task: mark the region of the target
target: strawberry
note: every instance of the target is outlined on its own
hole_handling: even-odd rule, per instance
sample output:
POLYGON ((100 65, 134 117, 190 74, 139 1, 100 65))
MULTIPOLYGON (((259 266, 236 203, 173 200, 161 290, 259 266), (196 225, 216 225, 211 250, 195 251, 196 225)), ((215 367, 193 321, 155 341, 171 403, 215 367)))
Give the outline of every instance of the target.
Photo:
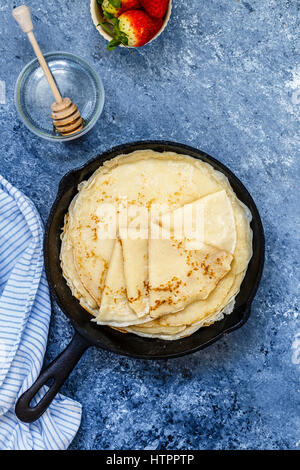
MULTIPOLYGON (((162 20, 152 19, 142 10, 130 10, 123 13, 117 18, 109 18, 113 25, 113 29, 112 33, 114 37, 109 43, 107 48, 110 50, 121 44, 126 46, 137 47, 142 46, 151 40, 158 31, 162 25, 162 20)), ((108 23, 102 23, 102 27, 106 27, 108 23)))
POLYGON ((166 14, 169 3, 169 0, 140 0, 140 2, 143 8, 148 14, 150 16, 154 18, 163 18, 166 14))
POLYGON ((112 14, 115 18, 119 16, 124 12, 128 10, 140 8, 140 4, 139 0, 103 0, 102 3, 102 8, 104 13, 112 14))

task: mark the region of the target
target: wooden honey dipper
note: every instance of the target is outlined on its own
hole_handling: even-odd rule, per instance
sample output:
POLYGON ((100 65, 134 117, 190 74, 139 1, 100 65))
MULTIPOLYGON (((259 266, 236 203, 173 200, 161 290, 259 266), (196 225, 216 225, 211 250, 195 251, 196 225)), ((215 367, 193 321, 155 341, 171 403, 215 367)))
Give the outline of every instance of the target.
POLYGON ((23 5, 12 10, 12 14, 14 18, 20 26, 23 32, 27 34, 34 51, 49 84, 55 100, 51 107, 52 111, 51 117, 53 120, 53 124, 58 133, 64 136, 67 136, 79 131, 83 128, 84 122, 76 105, 72 102, 70 98, 62 98, 56 84, 38 44, 33 31, 33 26, 29 6, 23 5))

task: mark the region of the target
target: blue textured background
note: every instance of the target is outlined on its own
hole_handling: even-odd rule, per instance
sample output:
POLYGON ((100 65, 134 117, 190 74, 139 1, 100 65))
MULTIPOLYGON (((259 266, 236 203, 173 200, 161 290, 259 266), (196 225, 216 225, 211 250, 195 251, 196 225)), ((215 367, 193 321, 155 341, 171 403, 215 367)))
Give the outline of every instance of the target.
MULTIPOLYGON (((6 104, 0 104, 0 172, 34 201, 45 222, 61 176, 70 169, 81 165, 97 153, 124 142, 145 139, 166 139, 182 142, 202 149, 230 167, 249 189, 261 213, 266 235, 266 265, 260 289, 253 304, 252 315, 245 326, 207 349, 188 357, 162 362, 135 361, 90 348, 63 387, 63 393, 81 402, 83 406, 82 425, 70 448, 77 449, 293 449, 300 445, 299 403, 300 331, 297 303, 299 292, 299 128, 300 103, 299 22, 300 0, 209 0, 175 0, 171 20, 162 36, 152 44, 130 54, 127 50, 105 51, 105 42, 93 26, 89 12, 89 0, 66 2, 62 0, 30 1, 37 36, 43 51, 66 50, 82 56, 92 64, 103 80, 106 93, 106 101, 103 113, 95 128, 81 140, 65 144, 49 143, 34 136, 19 121, 13 102, 14 85, 20 70, 34 57, 30 46, 11 17, 11 9, 17 2, 0 0, 0 80, 6 81, 6 104)), ((72 338, 72 326, 54 305, 46 362, 51 361, 72 338)))

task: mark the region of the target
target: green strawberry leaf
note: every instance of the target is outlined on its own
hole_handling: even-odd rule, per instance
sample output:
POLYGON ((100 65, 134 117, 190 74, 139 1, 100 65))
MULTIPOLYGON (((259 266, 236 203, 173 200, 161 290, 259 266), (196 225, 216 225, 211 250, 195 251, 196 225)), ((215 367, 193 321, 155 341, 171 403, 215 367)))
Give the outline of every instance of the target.
POLYGON ((116 39, 112 39, 108 44, 107 46, 107 50, 111 51, 115 49, 115 48, 121 44, 121 42, 120 41, 116 39))
POLYGON ((105 16, 109 21, 110 22, 106 22, 100 23, 100 26, 107 32, 111 35, 113 36, 113 38, 109 43, 107 47, 108 50, 113 50, 118 46, 121 44, 125 46, 125 47, 128 46, 128 37, 125 33, 120 30, 119 25, 119 20, 112 15, 108 13, 109 14, 104 14, 105 16))
POLYGON ((106 11, 104 11, 103 14, 104 17, 110 20, 111 20, 115 19, 114 15, 106 11))
POLYGON ((128 36, 124 33, 120 32, 120 33, 119 37, 121 42, 124 46, 128 46, 128 36))
POLYGON ((117 20, 114 24, 113 28, 113 32, 114 38, 120 41, 120 43, 121 43, 126 46, 128 45, 128 38, 126 34, 120 30, 119 25, 119 20, 117 20))
POLYGON ((103 23, 100 23, 96 26, 101 26, 108 34, 112 35, 113 31, 112 33, 111 25, 112 26, 111 24, 106 22, 101 22, 103 23))
POLYGON ((120 0, 109 0, 109 2, 113 7, 117 8, 121 8, 122 4, 122 1, 120 0))

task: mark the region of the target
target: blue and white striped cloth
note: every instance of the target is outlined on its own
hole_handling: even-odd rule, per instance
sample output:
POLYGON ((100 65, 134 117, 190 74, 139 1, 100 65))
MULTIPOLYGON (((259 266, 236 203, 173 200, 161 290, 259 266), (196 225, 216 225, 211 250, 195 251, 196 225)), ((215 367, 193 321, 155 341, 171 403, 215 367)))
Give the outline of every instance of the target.
MULTIPOLYGON (((48 288, 43 267, 43 254, 42 249, 43 227, 38 213, 32 202, 0 175, 0 449, 27 450, 62 450, 67 448, 77 432, 81 418, 81 404, 59 394, 49 408, 39 420, 30 424, 19 421, 14 412, 14 407, 18 397, 31 386, 40 373, 46 346, 51 308, 48 288)), ((48 387, 43 387, 39 393, 42 397, 48 387)))

